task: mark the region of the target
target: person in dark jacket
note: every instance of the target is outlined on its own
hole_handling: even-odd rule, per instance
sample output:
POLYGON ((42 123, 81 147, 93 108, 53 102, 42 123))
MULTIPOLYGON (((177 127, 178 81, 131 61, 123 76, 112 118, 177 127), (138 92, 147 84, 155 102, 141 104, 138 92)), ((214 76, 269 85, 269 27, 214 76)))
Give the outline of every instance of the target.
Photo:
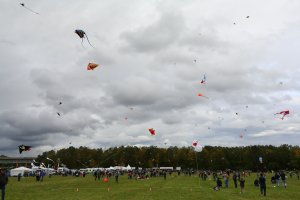
POLYGON ((259 178, 259 182, 261 194, 265 194, 263 195, 266 196, 266 177, 262 174, 264 173, 261 173, 259 178))
POLYGON ((282 181, 283 186, 286 188, 286 176, 284 172, 281 172, 280 176, 282 181))
POLYGON ((254 184, 255 187, 259 187, 259 183, 258 179, 255 179, 254 184))
POLYGON ((275 175, 274 178, 275 176, 276 186, 279 187, 280 185, 280 176, 278 172, 277 171, 275 175))
POLYGON ((213 189, 216 191, 220 190, 220 189, 222 186, 222 180, 221 182, 220 177, 219 179, 218 177, 216 182, 217 184, 213 189))
POLYGON ((240 191, 241 195, 244 191, 245 185, 245 181, 242 177, 239 181, 240 183, 241 193, 240 191))
POLYGON ((0 169, 0 187, 2 191, 2 196, 1 194, 2 200, 4 200, 5 196, 5 187, 8 182, 8 177, 3 169, 0 169))
POLYGON ((237 176, 235 172, 233 175, 233 179, 235 187, 236 189, 237 187, 237 176))

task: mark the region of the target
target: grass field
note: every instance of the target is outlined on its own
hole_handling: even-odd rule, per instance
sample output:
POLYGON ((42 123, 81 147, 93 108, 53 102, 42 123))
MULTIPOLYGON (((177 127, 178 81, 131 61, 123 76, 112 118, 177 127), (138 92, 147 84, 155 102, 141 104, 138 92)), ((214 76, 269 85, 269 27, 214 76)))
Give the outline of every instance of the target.
POLYGON ((143 199, 154 200, 200 199, 228 199, 232 200, 239 199, 277 199, 279 200, 300 199, 300 181, 295 177, 287 179, 287 190, 282 187, 277 188, 269 183, 271 175, 267 175, 267 196, 265 197, 260 195, 259 188, 254 187, 253 183, 256 175, 252 173, 252 176, 246 178, 245 191, 242 195, 239 188, 235 189, 231 178, 229 182, 229 189, 222 188, 219 192, 212 189, 216 184, 212 180, 203 181, 194 176, 186 176, 182 175, 178 177, 173 177, 167 176, 167 181, 160 177, 152 178, 148 180, 128 180, 126 175, 120 176, 119 183, 115 183, 114 178, 110 178, 109 182, 95 181, 91 174, 84 177, 63 177, 59 176, 45 177, 43 182, 36 182, 34 177, 23 177, 19 183, 16 177, 10 177, 6 192, 6 200, 95 200, 99 199, 103 200, 108 199, 112 200, 121 199, 139 200, 143 199), (108 191, 108 186, 111 189, 108 191))

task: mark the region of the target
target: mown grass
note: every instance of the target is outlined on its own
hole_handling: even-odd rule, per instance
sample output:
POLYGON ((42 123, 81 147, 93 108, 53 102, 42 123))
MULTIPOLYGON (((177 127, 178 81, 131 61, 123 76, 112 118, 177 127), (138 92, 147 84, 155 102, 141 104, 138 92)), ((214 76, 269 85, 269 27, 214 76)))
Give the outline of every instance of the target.
POLYGON ((211 180, 203 181, 195 176, 168 176, 166 181, 161 177, 157 177, 146 180, 128 180, 126 175, 120 176, 119 183, 116 183, 113 177, 109 179, 109 182, 97 181, 90 175, 84 177, 71 177, 73 176, 63 177, 59 176, 45 177, 43 182, 36 182, 34 177, 23 177, 19 183, 16 177, 10 177, 6 192, 6 200, 98 200, 118 200, 122 199, 131 200, 166 200, 189 199, 218 199, 223 200, 228 199, 232 200, 261 199, 283 200, 296 199, 300 199, 300 181, 295 177, 287 179, 287 187, 285 190, 282 186, 278 188, 269 183, 271 175, 267 176, 268 183, 267 186, 267 196, 265 197, 260 195, 259 188, 255 187, 253 183, 256 175, 252 173, 251 177, 246 177, 246 184, 244 193, 240 194, 240 188, 235 189, 231 178, 229 182, 229 189, 222 188, 219 192, 212 189, 216 184, 211 180))

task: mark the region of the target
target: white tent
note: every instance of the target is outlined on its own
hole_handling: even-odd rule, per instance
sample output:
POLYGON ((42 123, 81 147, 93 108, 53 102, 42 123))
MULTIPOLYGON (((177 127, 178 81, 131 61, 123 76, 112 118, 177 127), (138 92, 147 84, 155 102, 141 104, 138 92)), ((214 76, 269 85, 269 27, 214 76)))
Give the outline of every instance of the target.
POLYGON ((10 174, 12 176, 18 176, 18 174, 21 174, 22 177, 24 174, 24 172, 31 172, 32 170, 32 169, 24 167, 17 167, 19 168, 11 169, 10 174))
POLYGON ((128 166, 126 168, 127 171, 132 170, 131 166, 128 164, 128 166))

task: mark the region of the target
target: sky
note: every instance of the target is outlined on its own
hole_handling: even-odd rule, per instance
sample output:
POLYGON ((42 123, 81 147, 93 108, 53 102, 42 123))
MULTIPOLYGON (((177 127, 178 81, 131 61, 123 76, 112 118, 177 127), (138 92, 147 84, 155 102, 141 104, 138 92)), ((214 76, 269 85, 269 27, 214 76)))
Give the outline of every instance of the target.
POLYGON ((44 152, 63 148, 85 146, 91 148, 106 148, 120 146, 156 146, 166 148, 170 146, 191 146, 192 140, 198 140, 200 145, 227 146, 299 144, 300 134, 300 79, 299 57, 300 47, 300 0, 185 0, 109 0, 64 0, 25 0, 25 8, 16 0, 0 0, 0 94, 0 155, 15 156, 35 156, 44 152), (75 32, 76 28, 84 30, 91 44, 84 38, 83 43, 75 32), (32 146, 32 150, 19 154, 17 147, 22 144, 32 146), (289 110, 290 114, 281 120, 279 115, 273 115, 283 110, 289 110), (89 62, 100 64, 95 70, 86 70, 89 62), (150 136, 149 128, 155 129, 156 135, 150 136), (205 85, 200 83, 206 75, 205 85), (205 96, 198 96, 199 92, 205 96))

